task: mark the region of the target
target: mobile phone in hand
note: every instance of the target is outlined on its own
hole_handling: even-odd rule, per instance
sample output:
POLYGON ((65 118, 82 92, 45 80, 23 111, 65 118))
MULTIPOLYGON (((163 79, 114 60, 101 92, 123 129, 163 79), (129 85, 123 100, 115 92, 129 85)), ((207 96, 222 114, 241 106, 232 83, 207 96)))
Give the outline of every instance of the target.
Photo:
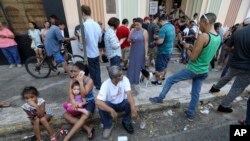
POLYGON ((80 77, 83 77, 85 73, 84 71, 80 71, 79 74, 80 77))

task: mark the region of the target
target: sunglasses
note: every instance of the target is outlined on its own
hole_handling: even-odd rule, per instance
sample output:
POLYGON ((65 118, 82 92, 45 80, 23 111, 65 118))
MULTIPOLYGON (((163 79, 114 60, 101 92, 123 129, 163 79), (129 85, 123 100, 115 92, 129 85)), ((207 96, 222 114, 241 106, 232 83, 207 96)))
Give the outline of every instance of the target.
POLYGON ((205 15, 207 14, 203 14, 203 17, 207 20, 205 21, 209 22, 209 20, 207 16, 205 15))

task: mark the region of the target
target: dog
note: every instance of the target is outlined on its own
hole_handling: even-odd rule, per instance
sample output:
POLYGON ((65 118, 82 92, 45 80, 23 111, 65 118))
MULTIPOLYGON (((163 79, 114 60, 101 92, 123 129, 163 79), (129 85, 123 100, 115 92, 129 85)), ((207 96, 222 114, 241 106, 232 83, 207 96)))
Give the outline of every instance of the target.
POLYGON ((147 69, 142 69, 140 75, 140 82, 139 80, 140 83, 144 82, 145 79, 145 82, 147 88, 149 83, 150 84, 152 79, 154 75, 153 73, 146 70, 147 69))

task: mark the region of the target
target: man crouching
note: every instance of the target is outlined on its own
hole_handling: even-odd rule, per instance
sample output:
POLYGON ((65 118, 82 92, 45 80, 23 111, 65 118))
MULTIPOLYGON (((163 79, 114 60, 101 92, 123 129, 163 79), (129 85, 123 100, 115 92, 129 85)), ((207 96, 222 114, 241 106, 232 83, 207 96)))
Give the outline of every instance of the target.
POLYGON ((134 99, 131 93, 131 90, 130 83, 127 77, 123 75, 122 70, 120 67, 116 66, 110 66, 112 67, 108 67, 108 73, 110 78, 103 82, 96 100, 96 104, 99 110, 100 117, 103 124, 104 125, 103 138, 108 138, 110 135, 112 131, 113 126, 112 125, 112 118, 113 120, 117 118, 117 112, 124 112, 122 123, 123 126, 128 133, 132 134, 134 131, 134 129, 132 125, 132 121, 131 117, 134 119, 138 118, 137 117, 137 112, 135 108, 135 104, 134 99))

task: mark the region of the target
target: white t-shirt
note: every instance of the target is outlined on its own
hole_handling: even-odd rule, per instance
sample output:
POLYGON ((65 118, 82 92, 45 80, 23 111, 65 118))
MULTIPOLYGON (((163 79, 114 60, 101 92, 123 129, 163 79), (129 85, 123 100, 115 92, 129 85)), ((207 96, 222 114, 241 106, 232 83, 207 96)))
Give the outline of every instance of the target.
POLYGON ((127 77, 125 76, 123 76, 123 78, 116 86, 112 83, 111 79, 104 81, 100 89, 99 93, 97 97, 98 100, 106 101, 110 102, 114 104, 118 104, 122 102, 125 99, 127 99, 127 91, 131 91, 130 83, 127 77))

